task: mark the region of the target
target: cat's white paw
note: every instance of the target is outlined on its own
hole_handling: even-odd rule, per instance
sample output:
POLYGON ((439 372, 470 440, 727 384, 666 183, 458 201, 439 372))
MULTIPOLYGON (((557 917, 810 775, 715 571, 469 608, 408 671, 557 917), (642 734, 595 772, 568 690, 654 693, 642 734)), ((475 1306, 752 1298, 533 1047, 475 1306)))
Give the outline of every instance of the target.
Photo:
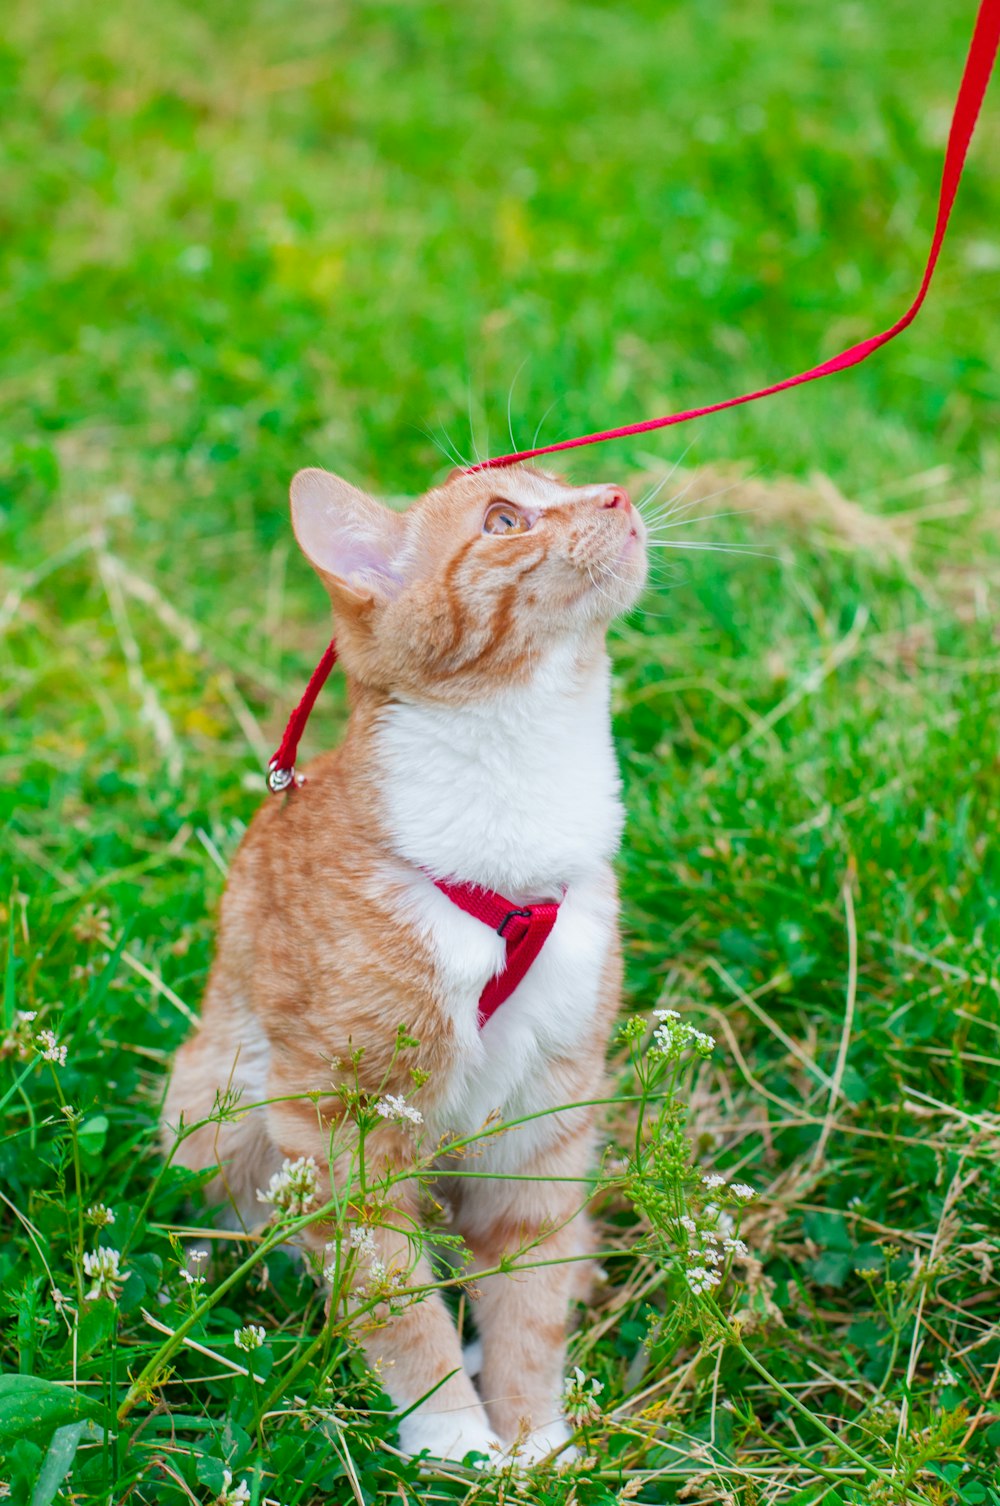
POLYGON ((501 1448, 498 1438, 491 1430, 483 1408, 436 1413, 418 1410, 401 1420, 399 1426, 400 1447, 408 1456, 416 1456, 426 1451, 434 1458, 461 1462, 470 1452, 477 1452, 494 1459, 501 1448))
POLYGON ((556 1449, 562 1449, 554 1463, 559 1469, 579 1457, 579 1450, 574 1446, 564 1447, 572 1436, 571 1431, 563 1419, 556 1419, 519 1439, 508 1449, 506 1457, 525 1467, 532 1465, 543 1459, 556 1449))

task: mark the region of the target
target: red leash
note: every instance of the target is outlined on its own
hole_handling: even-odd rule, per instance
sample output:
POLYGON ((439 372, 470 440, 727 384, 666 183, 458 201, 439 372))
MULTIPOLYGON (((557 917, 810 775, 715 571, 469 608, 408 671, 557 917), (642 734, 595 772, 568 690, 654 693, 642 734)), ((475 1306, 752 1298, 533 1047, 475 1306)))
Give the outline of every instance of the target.
POLYGON ((472 471, 501 467, 543 455, 661 429, 748 403, 857 365, 908 327, 922 306, 933 275, 975 127, 1000 42, 1000 0, 981 0, 980 7, 951 123, 942 176, 935 229, 923 277, 917 295, 905 313, 888 330, 854 344, 837 355, 794 376, 764 388, 723 401, 486 460, 468 469, 472 471))
MULTIPOLYGON (((932 280, 981 106, 1000 44, 1000 0, 981 0, 950 128, 943 169, 935 227, 923 277, 914 301, 902 316, 888 329, 853 345, 828 360, 773 385, 723 401, 486 460, 468 468, 469 472, 502 467, 539 456, 669 427, 753 401, 857 365, 908 327, 920 310, 932 280)), ((272 791, 287 790, 295 780, 294 764, 300 738, 319 692, 336 662, 336 648, 331 642, 310 680, 304 696, 292 714, 279 748, 269 764, 268 785, 272 791)))

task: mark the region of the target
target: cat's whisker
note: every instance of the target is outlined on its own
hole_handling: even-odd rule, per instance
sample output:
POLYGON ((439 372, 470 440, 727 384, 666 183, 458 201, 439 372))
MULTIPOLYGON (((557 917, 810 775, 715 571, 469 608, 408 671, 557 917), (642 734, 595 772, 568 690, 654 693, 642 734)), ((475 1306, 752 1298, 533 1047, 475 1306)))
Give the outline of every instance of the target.
POLYGON ((511 412, 513 392, 519 377, 529 359, 526 354, 514 375, 509 387, 507 401, 507 424, 512 452, 517 452, 518 447, 513 433, 511 412))
POLYGON ((675 473, 696 441, 697 436, 693 436, 673 464, 651 491, 638 501, 636 505, 641 513, 644 506, 655 499, 663 488, 675 473))
MULTIPOLYGON (((675 521, 667 521, 660 523, 648 529, 648 538, 654 539, 659 531, 663 531, 685 526, 693 520, 682 518, 675 521)), ((741 509, 732 509, 711 514, 699 515, 698 521, 708 521, 731 516, 742 516, 746 515, 747 510, 741 509)))
POLYGON ((556 397, 548 406, 538 423, 534 432, 530 448, 537 448, 540 433, 545 422, 558 404, 563 399, 556 397))
POLYGON ((447 443, 443 444, 432 430, 425 425, 416 425, 417 430, 424 435, 445 458, 454 465, 463 467, 465 463, 459 455, 455 447, 443 425, 441 427, 441 431, 447 443))
POLYGON ((739 546, 720 544, 707 541, 677 541, 651 540, 651 546, 658 549, 697 550, 747 555, 754 557, 776 560, 781 559, 779 555, 771 552, 744 548, 739 546))

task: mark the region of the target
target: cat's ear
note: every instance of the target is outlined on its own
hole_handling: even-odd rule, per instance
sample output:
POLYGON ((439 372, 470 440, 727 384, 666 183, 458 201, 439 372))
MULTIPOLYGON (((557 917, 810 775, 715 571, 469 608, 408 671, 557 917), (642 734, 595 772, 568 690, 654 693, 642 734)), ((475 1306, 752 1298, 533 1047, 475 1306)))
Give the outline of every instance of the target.
POLYGON ((293 529, 301 549, 335 598, 341 596, 358 603, 394 596, 401 582, 393 566, 402 542, 402 517, 335 475, 316 467, 299 471, 292 480, 290 492, 293 529))

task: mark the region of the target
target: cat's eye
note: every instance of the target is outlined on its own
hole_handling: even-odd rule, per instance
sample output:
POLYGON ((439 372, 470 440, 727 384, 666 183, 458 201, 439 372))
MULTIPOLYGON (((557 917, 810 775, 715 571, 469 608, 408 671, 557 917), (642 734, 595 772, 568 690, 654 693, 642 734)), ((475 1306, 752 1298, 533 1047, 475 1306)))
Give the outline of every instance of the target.
POLYGON ((506 500, 498 499, 490 504, 484 517, 483 532, 492 535, 517 534, 527 531, 530 527, 530 521, 520 509, 506 500))

